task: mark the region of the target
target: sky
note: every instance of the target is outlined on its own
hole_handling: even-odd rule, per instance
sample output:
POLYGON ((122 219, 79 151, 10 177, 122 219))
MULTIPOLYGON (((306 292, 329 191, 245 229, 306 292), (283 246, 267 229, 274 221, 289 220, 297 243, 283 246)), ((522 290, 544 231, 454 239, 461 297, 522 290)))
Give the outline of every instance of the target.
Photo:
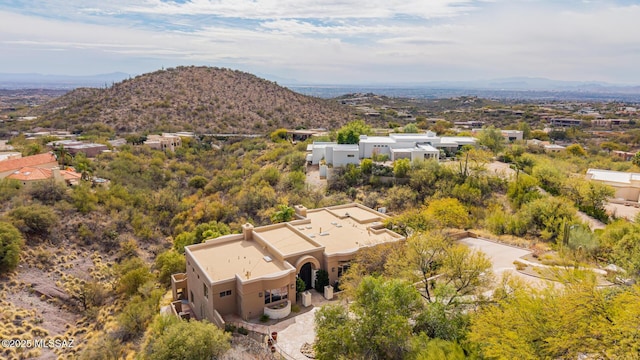
POLYGON ((0 73, 36 73, 58 75, 88 75, 122 72, 134 75, 182 65, 204 65, 237 69, 275 80, 291 80, 311 84, 394 84, 481 80, 514 77, 538 77, 570 81, 597 81, 626 85, 640 85, 640 0, 285 0, 66 0, 62 1, 0 0, 0 73))

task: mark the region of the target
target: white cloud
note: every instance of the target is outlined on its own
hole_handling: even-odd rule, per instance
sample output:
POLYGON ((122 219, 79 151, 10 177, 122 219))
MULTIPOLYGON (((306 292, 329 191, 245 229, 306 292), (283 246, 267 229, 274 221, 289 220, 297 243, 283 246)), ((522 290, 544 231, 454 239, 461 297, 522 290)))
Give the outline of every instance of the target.
POLYGON ((143 3, 126 7, 124 11, 149 14, 182 15, 213 15, 230 18, 261 19, 273 19, 292 18, 305 19, 309 18, 320 19, 369 18, 389 18, 399 15, 408 15, 427 19, 432 18, 451 16, 474 9, 473 4, 478 1, 468 0, 370 0, 366 1, 358 0, 327 0, 323 1, 309 0, 194 0, 183 3, 170 2, 157 0, 149 0, 143 3))
POLYGON ((69 73, 82 67, 86 72, 99 73, 108 71, 145 72, 164 66, 195 63, 227 66, 306 81, 332 82, 461 80, 510 76, 539 76, 571 80, 602 80, 640 83, 637 65, 640 61, 640 21, 640 5, 616 5, 609 1, 596 1, 582 6, 579 0, 572 4, 540 1, 507 1, 490 3, 474 1, 424 0, 319 1, 303 0, 212 1, 196 0, 183 4, 161 2, 156 0, 140 1, 131 6, 129 0, 102 2, 72 0, 68 6, 81 10, 71 11, 63 6, 43 5, 42 12, 50 12, 48 17, 21 10, 6 11, 0 4, 0 53, 12 55, 0 57, 0 66, 4 71, 39 66, 34 72, 69 73))

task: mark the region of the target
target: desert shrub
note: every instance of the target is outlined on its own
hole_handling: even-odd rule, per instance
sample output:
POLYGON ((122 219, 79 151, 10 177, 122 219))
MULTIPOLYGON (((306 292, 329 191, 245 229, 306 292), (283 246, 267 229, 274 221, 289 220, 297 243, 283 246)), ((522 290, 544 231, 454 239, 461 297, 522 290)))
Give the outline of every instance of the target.
POLYGON ((189 180, 188 185, 193 188, 199 189, 203 189, 208 183, 208 179, 203 176, 199 175, 193 177, 189 180))
POLYGON ((163 284, 167 286, 171 284, 171 274, 177 273, 184 272, 186 268, 186 262, 185 257, 173 249, 168 249, 170 250, 165 251, 157 256, 154 267, 159 271, 158 280, 163 284))
POLYGON ((153 279, 153 276, 149 269, 142 259, 134 257, 126 260, 117 266, 117 271, 119 278, 117 286, 118 292, 130 295, 137 293, 140 287, 147 282, 153 279))
POLYGON ((52 226, 58 222, 58 217, 52 209, 46 206, 35 204, 33 205, 21 206, 13 210, 8 214, 13 221, 15 226, 19 228, 24 233, 28 235, 33 235, 46 236, 49 232, 52 226))
POLYGON ((0 222, 0 273, 2 273, 14 270, 18 265, 20 258, 20 252, 24 241, 22 235, 18 229, 10 223, 4 222, 0 222))
POLYGON ((16 196, 20 191, 22 184, 18 181, 10 179, 0 179, 0 202, 6 201, 16 196))
POLYGON ((38 200, 44 204, 51 205, 67 197, 67 189, 65 185, 58 182, 54 180, 45 181, 36 183, 29 189, 29 193, 33 198, 38 200))

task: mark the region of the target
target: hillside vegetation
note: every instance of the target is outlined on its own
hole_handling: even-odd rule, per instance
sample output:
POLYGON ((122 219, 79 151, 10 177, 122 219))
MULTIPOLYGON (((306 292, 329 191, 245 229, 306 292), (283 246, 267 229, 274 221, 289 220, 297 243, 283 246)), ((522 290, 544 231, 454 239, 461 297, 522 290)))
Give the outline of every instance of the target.
POLYGON ((142 75, 121 82, 104 89, 79 88, 45 105, 33 110, 33 114, 42 117, 37 121, 38 126, 75 130, 97 123, 108 125, 118 132, 179 131, 194 131, 202 133, 266 133, 277 128, 310 128, 314 127, 335 128, 347 122, 351 116, 348 108, 331 101, 298 94, 275 83, 244 72, 212 67, 177 67, 142 75))

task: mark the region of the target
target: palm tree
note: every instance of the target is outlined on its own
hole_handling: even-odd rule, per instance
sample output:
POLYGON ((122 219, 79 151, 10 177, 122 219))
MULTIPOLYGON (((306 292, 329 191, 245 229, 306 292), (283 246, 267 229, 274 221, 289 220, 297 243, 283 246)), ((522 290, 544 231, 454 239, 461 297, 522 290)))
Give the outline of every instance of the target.
POLYGON ((69 151, 65 149, 63 145, 59 145, 54 148, 53 151, 60 166, 67 166, 71 164, 73 160, 73 158, 69 151))

